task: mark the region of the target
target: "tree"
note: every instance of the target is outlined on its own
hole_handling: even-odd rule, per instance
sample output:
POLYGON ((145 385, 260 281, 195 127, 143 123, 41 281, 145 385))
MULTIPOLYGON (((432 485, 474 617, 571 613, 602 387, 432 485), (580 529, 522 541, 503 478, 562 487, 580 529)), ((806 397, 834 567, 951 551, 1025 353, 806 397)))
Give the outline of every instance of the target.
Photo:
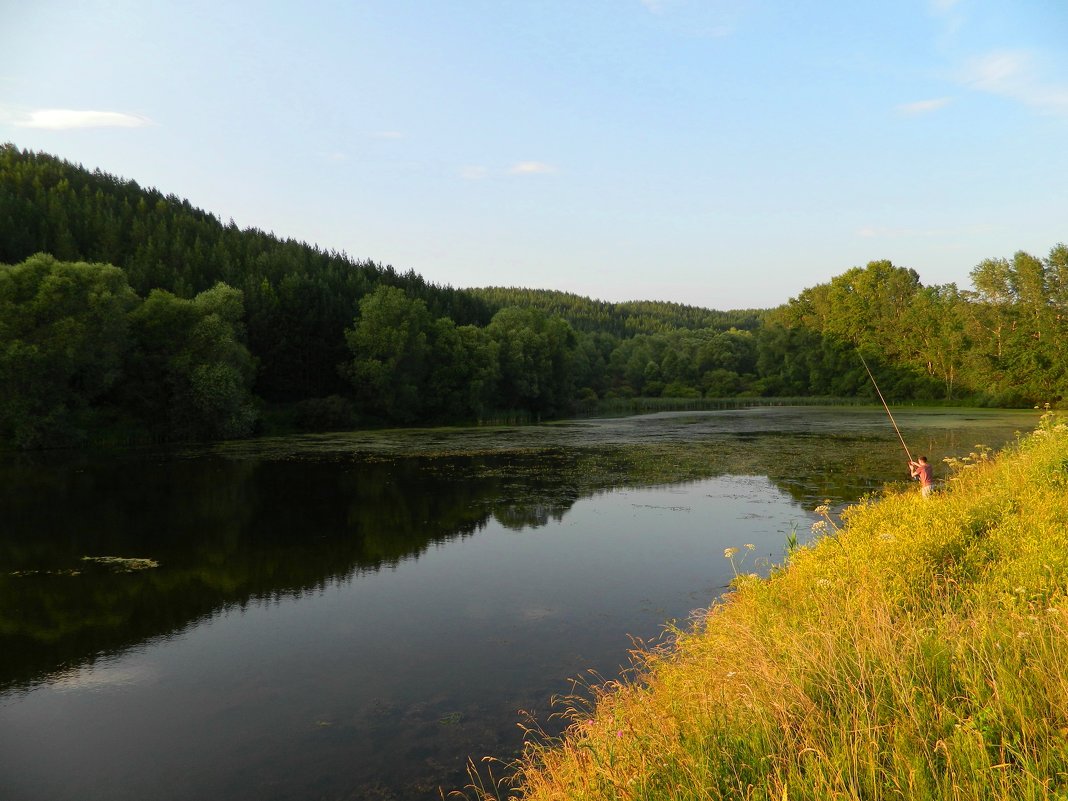
POLYGON ((252 432, 258 416, 251 391, 255 375, 255 361, 244 344, 243 297, 240 291, 221 283, 188 301, 164 290, 153 290, 143 304, 129 316, 137 345, 130 364, 131 380, 125 390, 126 401, 166 439, 244 437, 252 432))
POLYGON ((1068 396, 1068 246, 1059 244, 1051 250, 1045 262, 1050 305, 1053 318, 1052 325, 1053 329, 1050 337, 1052 369, 1051 382, 1055 387, 1053 395, 1045 400, 1054 401, 1068 396))
POLYGON ((1057 315, 1059 321, 1063 323, 1068 319, 1068 245, 1061 243, 1052 248, 1049 255, 1045 261, 1050 303, 1057 315))
POLYGON ((988 396, 996 402, 1038 402, 1056 398, 1063 394, 1063 329, 1057 306, 1061 277, 1056 264, 1056 247, 1046 262, 1022 251, 1015 253, 1012 259, 986 259, 974 268, 971 275, 975 292, 968 297, 969 323, 975 343, 972 361, 976 369, 976 385, 986 387, 988 396))
POLYGON ((974 268, 970 275, 979 303, 973 306, 977 313, 973 318, 976 323, 990 335, 994 355, 998 360, 1002 357, 1004 350, 1003 334, 1011 325, 1011 306, 1013 299, 1010 276, 1011 266, 1007 259, 986 259, 974 268))
POLYGON ((23 448, 68 443, 84 438, 87 428, 86 413, 121 380, 124 358, 131 344, 126 313, 139 302, 121 270, 111 265, 62 262, 40 253, 15 266, 0 266, 0 437, 11 439, 23 448))
POLYGON ((498 347, 499 375, 499 399, 504 409, 523 409, 540 416, 560 413, 570 405, 573 394, 571 361, 575 345, 575 335, 569 324, 559 317, 552 317, 537 309, 512 307, 503 309, 494 316, 486 330, 498 347))
POLYGON ((441 317, 434 321, 430 330, 430 365, 424 401, 424 412, 428 419, 439 421, 479 420, 494 403, 498 376, 497 343, 491 340, 485 329, 474 326, 456 326, 450 318, 441 317))
POLYGON ((964 301, 955 284, 949 284, 942 286, 926 287, 916 294, 908 316, 902 323, 911 333, 912 351, 911 360, 929 376, 941 382, 944 390, 943 397, 951 400, 960 383, 968 341, 965 330, 964 301))
POLYGON ((423 406, 423 394, 429 371, 430 348, 428 336, 432 321, 424 300, 407 298, 403 291, 395 287, 382 285, 362 300, 353 326, 345 331, 345 339, 354 358, 341 369, 355 387, 358 402, 363 410, 389 420, 400 422, 411 422, 420 418, 423 406))
POLYGON ((854 268, 831 280, 828 296, 830 309, 823 332, 840 338, 857 346, 867 346, 880 351, 886 356, 896 358, 908 353, 910 332, 900 324, 921 286, 916 270, 896 267, 888 260, 870 262, 865 268, 854 268))

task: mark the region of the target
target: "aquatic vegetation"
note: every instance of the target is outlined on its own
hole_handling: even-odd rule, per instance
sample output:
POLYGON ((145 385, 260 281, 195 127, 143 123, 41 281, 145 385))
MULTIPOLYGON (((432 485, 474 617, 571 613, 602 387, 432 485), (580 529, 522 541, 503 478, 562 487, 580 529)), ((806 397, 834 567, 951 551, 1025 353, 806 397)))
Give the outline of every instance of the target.
MULTIPOLYGON (((80 561, 85 562, 102 567, 114 573, 129 573, 159 567, 159 563, 153 559, 110 556, 83 556, 80 561)), ((71 568, 39 570, 34 569, 13 571, 7 574, 13 577, 44 576, 67 576, 72 577, 82 575, 82 570, 71 568)))
POLYGON ((115 572, 125 573, 155 568, 159 567, 159 562, 146 558, 140 558, 109 556, 83 556, 82 561, 99 565, 107 568, 115 572))
MULTIPOLYGON (((793 799, 1062 799, 1068 797, 1068 501, 1068 425, 1047 414, 1037 430, 994 460, 981 450, 955 468, 946 490, 924 501, 914 489, 889 488, 881 497, 845 509, 838 525, 824 508, 821 531, 837 530, 793 551, 789 564, 763 580, 741 580, 689 630, 678 630, 663 647, 636 651, 631 676, 593 688, 592 698, 565 705, 571 724, 562 739, 531 737, 510 781, 495 785, 476 778, 467 790, 480 799, 793 799)), ((729 547, 724 555, 732 561, 741 551, 729 547)))

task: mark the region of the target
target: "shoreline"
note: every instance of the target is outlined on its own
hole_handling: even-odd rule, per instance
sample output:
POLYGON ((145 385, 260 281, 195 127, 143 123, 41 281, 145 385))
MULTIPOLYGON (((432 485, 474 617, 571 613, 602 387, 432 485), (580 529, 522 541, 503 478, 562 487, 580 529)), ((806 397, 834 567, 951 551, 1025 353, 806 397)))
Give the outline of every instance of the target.
POLYGON ((690 631, 675 630, 673 640, 657 651, 636 653, 633 676, 594 689, 591 709, 573 698, 563 713, 572 723, 561 740, 529 739, 514 772, 516 785, 507 795, 476 774, 466 792, 479 799, 638 798, 915 798, 1059 798, 1068 788, 1068 560, 1063 545, 1068 528, 1068 424, 1048 413, 1034 432, 993 459, 980 452, 956 461, 947 488, 924 500, 914 487, 849 507, 838 521, 824 511, 823 537, 799 549, 766 580, 740 573, 730 589, 690 631))

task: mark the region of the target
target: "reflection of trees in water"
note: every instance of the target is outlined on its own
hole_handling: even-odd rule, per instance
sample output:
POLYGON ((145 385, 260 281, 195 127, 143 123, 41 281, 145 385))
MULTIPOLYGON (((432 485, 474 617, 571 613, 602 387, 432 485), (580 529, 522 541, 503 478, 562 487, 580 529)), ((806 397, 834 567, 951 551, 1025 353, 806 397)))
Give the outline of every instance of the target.
MULTIPOLYGON (((314 590, 421 555, 430 545, 474 534, 492 519, 514 531, 560 521, 578 499, 613 488, 693 481, 721 475, 763 475, 803 505, 812 506, 827 498, 840 505, 903 475, 892 440, 869 436, 826 436, 752 432, 744 436, 720 436, 699 441, 430 457, 269 459, 176 458, 150 453, 108 458, 43 456, 0 465, 0 654, 0 687, 28 683, 49 673, 181 628, 231 605, 314 590), (134 574, 51 575, 47 572, 79 569, 81 556, 152 557, 162 567, 134 574), (15 571, 44 571, 36 575, 13 577, 15 571)), ((937 460, 940 444, 932 440, 928 449, 937 460)))
POLYGON ((3 467, 0 506, 4 511, 0 587, 0 687, 29 683, 53 672, 181 628, 231 605, 317 590, 361 572, 372 571, 421 555, 430 545, 474 534, 494 516, 510 528, 541 525, 560 518, 579 495, 566 479, 537 477, 539 460, 528 458, 517 474, 507 459, 400 459, 386 462, 191 460, 146 457, 3 467), (138 573, 85 572, 81 556, 151 557, 162 566, 138 573))
POLYGON ((494 508, 493 515, 499 524, 508 529, 515 531, 520 531, 526 528, 535 528, 546 525, 552 520, 559 522, 571 507, 571 502, 565 505, 536 503, 517 504, 513 503, 494 508))

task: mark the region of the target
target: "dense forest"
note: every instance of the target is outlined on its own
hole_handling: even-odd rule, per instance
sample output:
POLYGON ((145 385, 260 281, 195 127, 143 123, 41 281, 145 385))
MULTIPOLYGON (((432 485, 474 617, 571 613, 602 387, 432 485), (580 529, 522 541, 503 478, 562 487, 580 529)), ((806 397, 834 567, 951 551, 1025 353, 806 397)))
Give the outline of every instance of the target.
POLYGON ((222 221, 176 197, 47 155, 3 145, 0 149, 0 441, 26 447, 74 444, 95 438, 147 441, 248 436, 270 424, 301 429, 555 417, 614 398, 847 397, 871 397, 872 388, 856 351, 866 354, 888 399, 1018 405, 1058 401, 1068 394, 1068 248, 1057 244, 1045 258, 1025 253, 985 260, 971 271, 972 289, 923 285, 917 272, 881 260, 853 268, 774 309, 722 311, 658 302, 609 303, 560 292, 514 288, 459 289, 431 284, 415 274, 222 221))
POLYGON ((758 328, 765 313, 761 310, 718 311, 668 302, 640 301, 613 303, 552 290, 490 287, 468 290, 497 309, 506 306, 522 306, 538 308, 550 314, 564 318, 575 330, 585 332, 605 332, 623 338, 637 334, 664 332, 680 328, 694 330, 709 328, 720 330, 732 328, 751 330, 758 328))

